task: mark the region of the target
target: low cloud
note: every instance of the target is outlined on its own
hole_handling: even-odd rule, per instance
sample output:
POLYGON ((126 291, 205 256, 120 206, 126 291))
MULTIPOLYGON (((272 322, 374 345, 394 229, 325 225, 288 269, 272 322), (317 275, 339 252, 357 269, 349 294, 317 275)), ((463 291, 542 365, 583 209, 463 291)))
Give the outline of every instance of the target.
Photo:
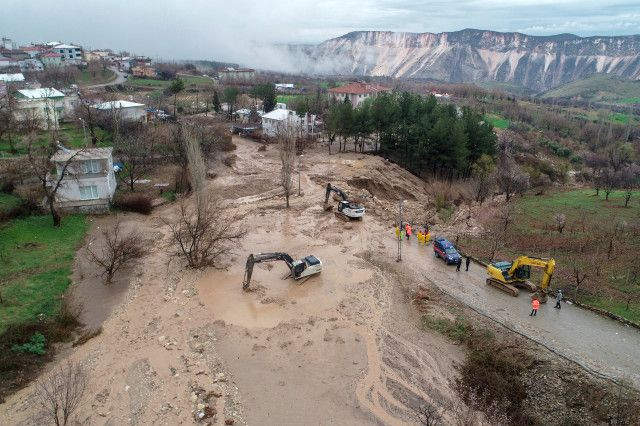
MULTIPOLYGON (((581 35, 620 35, 640 33, 640 2, 625 0, 475 0, 460 0, 454 3, 442 0, 298 0, 291 2, 271 0, 237 0, 232 2, 217 0, 136 0, 103 2, 68 0, 23 0, 4 3, 0 17, 0 27, 5 35, 21 42, 58 40, 79 43, 89 47, 121 49, 165 59, 205 59, 235 62, 254 67, 292 71, 305 68, 304 56, 291 56, 276 45, 315 43, 356 30, 385 30, 415 32, 432 32, 453 31, 469 27, 545 35, 567 31, 581 35)), ((342 64, 328 64, 327 67, 340 67, 342 64)))

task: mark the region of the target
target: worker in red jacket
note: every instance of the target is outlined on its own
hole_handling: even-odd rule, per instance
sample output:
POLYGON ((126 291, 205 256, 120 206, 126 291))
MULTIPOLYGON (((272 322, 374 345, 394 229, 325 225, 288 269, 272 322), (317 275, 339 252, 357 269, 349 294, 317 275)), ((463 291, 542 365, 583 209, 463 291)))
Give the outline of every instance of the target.
POLYGON ((540 301, 539 300, 534 298, 531 303, 532 307, 532 312, 531 310, 530 316, 536 316, 538 310, 540 305, 540 301))

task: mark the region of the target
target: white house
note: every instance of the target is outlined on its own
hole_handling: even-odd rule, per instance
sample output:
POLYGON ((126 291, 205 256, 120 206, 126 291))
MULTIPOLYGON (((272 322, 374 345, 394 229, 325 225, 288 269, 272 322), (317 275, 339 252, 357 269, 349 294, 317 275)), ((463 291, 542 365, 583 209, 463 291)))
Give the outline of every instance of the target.
POLYGON ((263 134, 272 137, 277 136, 279 130, 283 128, 283 126, 295 127, 302 133, 306 134, 313 133, 314 129, 315 115, 306 114, 304 117, 299 117, 295 111, 284 109, 275 109, 272 111, 261 116, 263 134))
POLYGON ((275 85, 275 89, 279 91, 286 92, 287 92, 291 91, 295 89, 295 85, 291 83, 276 83, 275 85))
POLYGON ((73 150, 62 148, 51 158, 56 168, 56 175, 52 175, 49 180, 53 184, 62 173, 64 166, 68 163, 65 175, 56 194, 56 204, 61 210, 74 212, 103 213, 109 211, 109 205, 113 198, 117 184, 114 171, 111 146, 106 148, 88 148, 81 150, 73 150))
POLYGON ((60 55, 62 62, 78 62, 82 61, 83 57, 82 51, 81 47, 76 46, 67 44, 58 44, 51 49, 51 51, 60 55))
POLYGON ((8 83, 17 82, 24 82, 25 80, 24 75, 21 73, 12 73, 10 74, 0 74, 0 82, 8 83))
POLYGON ((146 113, 145 104, 122 100, 118 100, 116 101, 109 101, 94 105, 94 108, 104 113, 119 113, 122 119, 130 121, 144 121, 146 118, 146 113))
POLYGON ((343 102, 346 97, 350 101, 354 108, 367 99, 376 95, 381 92, 388 92, 392 90, 388 87, 360 82, 353 82, 343 86, 329 89, 328 92, 333 99, 339 102, 343 102))
POLYGON ((60 119, 66 115, 66 102, 65 95, 61 92, 54 88, 39 88, 35 89, 25 89, 16 91, 17 107, 15 113, 17 121, 34 118, 40 120, 40 126, 47 129, 50 125, 56 128, 60 119))

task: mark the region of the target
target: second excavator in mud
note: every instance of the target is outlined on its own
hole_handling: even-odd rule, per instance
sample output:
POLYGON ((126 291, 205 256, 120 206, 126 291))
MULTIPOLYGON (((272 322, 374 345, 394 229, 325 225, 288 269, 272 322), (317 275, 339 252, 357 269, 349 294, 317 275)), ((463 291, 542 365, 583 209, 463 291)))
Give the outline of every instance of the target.
POLYGON ((341 199, 338 203, 338 208, 336 214, 340 219, 347 220, 355 219, 356 220, 362 219, 365 213, 365 208, 350 201, 346 193, 339 188, 327 183, 324 205, 326 211, 332 209, 332 207, 329 203, 329 199, 331 192, 335 192, 341 199))
POLYGON ((266 253, 250 254, 247 259, 245 273, 243 283, 243 290, 248 290, 251 279, 254 265, 256 263, 276 261, 284 261, 290 270, 290 273, 284 278, 292 277, 297 280, 304 279, 321 272, 322 268, 322 262, 316 257, 312 255, 307 256, 302 259, 295 261, 288 253, 276 252, 274 253, 266 253))
POLYGON ((487 272, 489 276, 486 281, 488 284, 508 293, 515 297, 520 293, 516 287, 523 288, 533 292, 532 298, 536 298, 542 303, 547 302, 547 291, 553 275, 556 263, 554 259, 548 259, 526 256, 521 256, 512 262, 505 261, 492 263, 487 266, 487 272), (532 266, 543 269, 543 274, 540 286, 537 286, 529 281, 532 266))

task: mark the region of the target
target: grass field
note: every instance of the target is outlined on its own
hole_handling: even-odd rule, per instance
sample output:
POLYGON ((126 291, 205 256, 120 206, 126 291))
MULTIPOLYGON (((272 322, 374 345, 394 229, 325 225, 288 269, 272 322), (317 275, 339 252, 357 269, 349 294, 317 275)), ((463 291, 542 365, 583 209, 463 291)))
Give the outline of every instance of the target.
POLYGON ((510 123, 509 120, 503 118, 493 114, 487 114, 485 117, 488 122, 492 124, 495 128, 506 129, 508 128, 510 123))
MULTIPOLYGON (((587 273, 587 278, 579 289, 578 301, 607 310, 633 321, 640 322, 640 275, 633 281, 633 270, 640 252, 640 241, 635 230, 640 226, 640 191, 633 194, 628 208, 624 208, 624 196, 622 192, 610 193, 609 201, 605 201, 603 191, 598 197, 591 188, 564 192, 556 192, 538 196, 530 195, 515 199, 517 210, 514 220, 502 242, 503 246, 499 248, 496 259, 511 260, 520 255, 551 257, 557 260, 557 267, 552 283, 552 288, 564 288, 566 296, 573 297, 575 288, 574 265, 579 265, 581 273, 587 273), (555 215, 560 213, 566 215, 566 226, 561 234, 556 228, 555 215), (625 224, 625 230, 616 232, 616 225, 625 224), (613 251, 608 255, 609 241, 613 243, 613 251), (630 301, 628 310, 626 301, 630 301)), ((476 238, 467 242, 467 249, 481 258, 488 259, 490 251, 486 239, 476 238)))
POLYGON ((550 90, 542 94, 541 97, 546 98, 570 98, 579 97, 586 100, 601 101, 609 101, 620 102, 624 99, 640 98, 640 81, 627 80, 613 76, 600 74, 565 84, 550 90))
MULTIPOLYGON (((69 124, 63 124, 60 128, 61 139, 59 138, 60 142, 65 146, 71 148, 80 148, 85 145, 83 128, 69 124)), ((26 155, 27 151, 27 146, 22 137, 13 137, 16 141, 15 145, 17 149, 17 154, 11 154, 9 150, 9 143, 5 140, 0 140, 0 157, 18 155, 16 156, 26 155)), ((96 132, 99 140, 98 146, 102 147, 112 145, 111 135, 106 131, 100 128, 96 128, 96 132)), ((37 141, 37 144, 41 146, 50 142, 50 134, 45 131, 40 131, 37 141)), ((87 139, 89 144, 91 141, 91 136, 87 128, 87 139)))
POLYGON ((19 206, 21 202, 20 198, 13 195, 0 192, 0 217, 3 211, 9 211, 19 206))
POLYGON ((3 301, 0 305, 0 334, 2 334, 10 324, 18 324, 34 320, 40 313, 50 318, 57 313, 60 306, 60 297, 69 286, 72 263, 77 249, 81 243, 88 228, 85 216, 76 215, 63 218, 61 227, 57 228, 52 226, 51 216, 32 216, 27 218, 13 220, 0 228, 0 274, 1 292, 3 301))
POLYGON ((96 73, 93 77, 88 70, 85 69, 81 71, 76 80, 78 85, 84 86, 107 83, 113 81, 118 77, 114 71, 107 69, 96 73))
POLYGON ((625 104, 640 104, 640 97, 628 97, 630 98, 625 98, 618 100, 618 103, 625 104))
POLYGON ((293 106, 291 104, 294 102, 296 98, 300 96, 301 95, 278 95, 275 100, 279 103, 285 103, 289 109, 293 106))
MULTIPOLYGON (((172 82, 172 80, 163 80, 133 77, 128 77, 126 85, 133 86, 140 86, 152 88, 164 88, 169 86, 172 82)), ((211 78, 200 76, 179 75, 180 79, 184 80, 185 88, 202 87, 211 87, 215 85, 215 83, 211 78)))

